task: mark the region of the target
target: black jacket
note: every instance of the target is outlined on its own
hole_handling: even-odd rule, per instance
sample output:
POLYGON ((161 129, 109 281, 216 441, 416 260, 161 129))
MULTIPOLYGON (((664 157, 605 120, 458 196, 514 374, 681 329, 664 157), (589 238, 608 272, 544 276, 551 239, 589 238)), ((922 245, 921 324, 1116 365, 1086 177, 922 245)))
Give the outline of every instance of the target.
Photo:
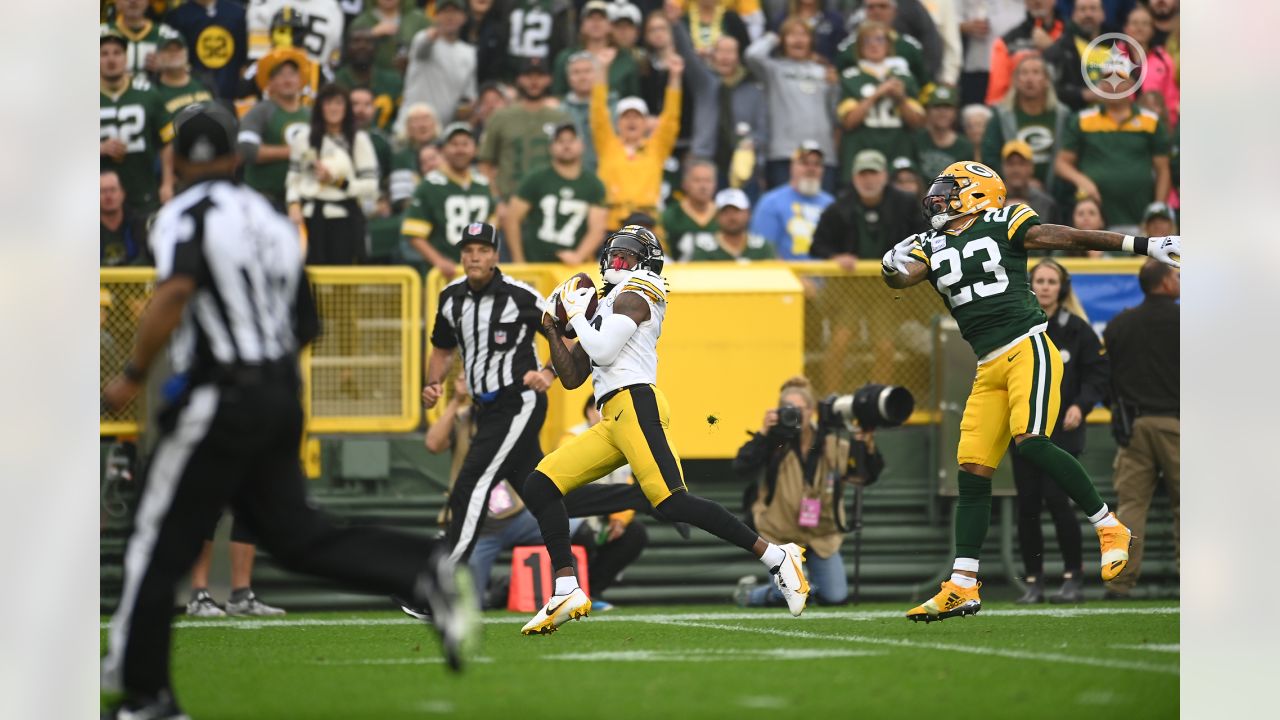
POLYGON ((914 196, 887 185, 880 205, 872 209, 864 206, 855 190, 848 190, 823 211, 816 229, 810 251, 811 257, 823 259, 845 253, 869 260, 881 258, 892 246, 909 236, 928 229, 920 205, 914 196))
POLYGON ((1136 410, 1136 415, 1178 415, 1180 408, 1179 382, 1180 378, 1180 310, 1176 300, 1165 296, 1150 295, 1138 306, 1124 310, 1110 321, 1104 333, 1104 338, 1115 368, 1111 385, 1112 399, 1123 401, 1136 410))
MULTIPOLYGON (((789 453, 795 453, 800 459, 808 480, 817 483, 818 479, 810 477, 816 467, 816 463, 828 431, 818 430, 815 434, 813 447, 807 452, 803 451, 798 437, 790 441, 772 438, 762 432, 750 433, 751 437, 739 450, 732 463, 733 472, 740 478, 749 480, 743 495, 743 509, 747 520, 752 518, 751 508, 757 496, 761 471, 769 495, 766 502, 771 501, 781 463, 789 453)), ((865 485, 874 484, 885 467, 884 459, 878 448, 872 453, 865 442, 850 438, 849 465, 846 476, 861 475, 865 485)))
POLYGON ((1080 69, 1081 61, 1079 41, 1087 45, 1094 38, 1086 36, 1082 30, 1073 23, 1069 23, 1066 30, 1044 53, 1044 60, 1054 79, 1055 90, 1060 101, 1075 111, 1081 111, 1086 105, 1081 94, 1087 87, 1080 69))
POLYGON ((1063 374, 1061 382, 1061 407, 1051 440, 1060 447, 1074 454, 1083 452, 1085 437, 1085 426, 1083 422, 1075 430, 1067 431, 1061 427, 1066 410, 1073 405, 1079 405, 1084 415, 1106 397, 1110 379, 1110 363, 1097 335, 1088 322, 1062 308, 1049 321, 1047 334, 1059 350, 1063 360, 1063 374))

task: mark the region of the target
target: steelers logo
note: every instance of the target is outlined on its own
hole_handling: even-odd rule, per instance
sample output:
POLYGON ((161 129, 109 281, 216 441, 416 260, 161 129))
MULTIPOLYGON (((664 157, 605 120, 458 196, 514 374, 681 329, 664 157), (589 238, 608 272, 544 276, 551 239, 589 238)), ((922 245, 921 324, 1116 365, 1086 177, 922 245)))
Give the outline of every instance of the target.
POLYGON ((219 26, 209 26, 200 33, 195 44, 196 56, 205 67, 214 70, 220 69, 229 63, 233 57, 235 50, 235 45, 233 37, 226 29, 219 26))

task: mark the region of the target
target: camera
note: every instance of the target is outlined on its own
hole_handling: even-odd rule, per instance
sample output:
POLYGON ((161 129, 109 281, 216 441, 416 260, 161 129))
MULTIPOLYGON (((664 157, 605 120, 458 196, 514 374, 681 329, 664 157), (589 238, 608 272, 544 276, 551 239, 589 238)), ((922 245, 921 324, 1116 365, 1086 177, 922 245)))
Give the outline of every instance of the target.
POLYGON ((907 421, 914 409, 914 398, 908 389, 900 386, 868 384, 857 389, 851 394, 832 394, 823 399, 818 405, 820 425, 826 428, 841 428, 855 422, 862 430, 869 431, 881 427, 896 427, 907 421))
POLYGON ((769 431, 769 437, 780 440, 790 440, 798 437, 805 419, 803 410, 795 405, 785 404, 776 409, 778 416, 778 421, 769 431))

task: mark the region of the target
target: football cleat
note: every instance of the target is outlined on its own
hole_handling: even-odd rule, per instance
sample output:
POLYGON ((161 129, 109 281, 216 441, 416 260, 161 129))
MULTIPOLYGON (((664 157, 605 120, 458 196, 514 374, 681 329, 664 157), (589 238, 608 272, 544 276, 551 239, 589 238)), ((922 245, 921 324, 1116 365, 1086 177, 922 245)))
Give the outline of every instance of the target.
MULTIPOLYGON (((1101 555, 1101 576, 1104 581, 1111 581, 1120 574, 1127 564, 1129 557, 1129 549, 1132 538, 1131 531, 1121 523, 1115 526, 1096 528, 1100 543, 1101 555)), ((1110 513, 1111 518, 1115 518, 1114 513, 1110 513)))
POLYGON ((941 584, 941 591, 929 600, 909 611, 905 617, 916 622, 923 621, 927 623, 959 616, 961 617, 978 613, 982 607, 978 591, 981 586, 980 582, 970 588, 963 588, 948 579, 941 584))
POLYGON ((235 616, 279 616, 287 614, 285 610, 265 604, 258 599, 251 591, 242 601, 228 601, 226 608, 227 615, 235 616))
POLYGON ((575 620, 589 615, 592 608, 592 602, 580 588, 575 588, 568 596, 552 596, 541 610, 527 623, 523 626, 521 633, 525 635, 542 634, 548 634, 556 631, 558 627, 571 620, 575 620))
POLYGON ((188 603, 186 609, 186 615, 196 617, 225 617, 227 613, 220 607, 216 603, 212 598, 207 591, 202 591, 196 593, 188 603))
MULTIPOLYGON (((416 605, 422 605, 428 612, 424 623, 433 625, 440 638, 446 662, 453 672, 461 672, 466 664, 478 651, 483 632, 483 627, 473 579, 466 564, 455 564, 444 550, 435 550, 428 560, 428 570, 419 578, 415 591, 416 605)), ((405 607, 407 613, 417 616, 405 607)))
POLYGON ((792 615, 798 617, 804 611, 810 591, 810 586, 804 573, 803 568, 805 549, 794 543, 788 543, 779 547, 787 554, 782 563, 770 570, 774 581, 782 594, 792 615))

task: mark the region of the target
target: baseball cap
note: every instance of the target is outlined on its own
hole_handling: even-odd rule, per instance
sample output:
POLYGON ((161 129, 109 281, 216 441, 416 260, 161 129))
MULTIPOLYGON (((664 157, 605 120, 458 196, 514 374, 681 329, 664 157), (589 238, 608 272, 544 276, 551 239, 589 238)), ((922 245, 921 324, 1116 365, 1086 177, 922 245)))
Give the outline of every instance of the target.
POLYGON ((127 50, 130 42, 118 30, 104 26, 100 31, 100 46, 104 43, 110 42, 118 44, 127 50))
POLYGON ((638 27, 641 23, 642 15, 640 9, 632 3, 625 0, 609 3, 610 15, 611 22, 629 21, 638 27))
POLYGON ((1151 219, 1158 217, 1163 217, 1176 222, 1176 214, 1165 202, 1156 201, 1148 205, 1145 210, 1142 217, 1142 222, 1144 223, 1151 219))
POLYGON ((603 0, 589 0, 583 7, 580 17, 584 18, 594 12, 598 12, 603 14, 608 18, 611 16, 609 4, 603 0))
POLYGON ((824 152, 820 143, 816 140, 811 139, 807 139, 801 141, 793 154, 797 157, 810 153, 817 153, 820 157, 824 156, 824 152))
POLYGON ((734 207, 745 210, 750 210, 751 206, 750 200, 745 193, 741 189, 733 188, 725 188, 716 194, 714 200, 715 207, 717 211, 726 207, 734 207))
POLYGON ((468 123, 459 121, 451 123, 445 127, 438 140, 442 144, 447 142, 451 139, 453 135, 460 133, 464 133, 475 139, 475 134, 474 129, 468 123))
POLYGON ((959 103, 956 94, 956 90, 952 86, 946 85, 936 85, 929 94, 925 103, 926 107, 945 106, 957 107, 959 103))
POLYGON ((517 74, 521 75, 535 73, 550 74, 546 59, 541 56, 522 57, 517 68, 517 74))
POLYGON ((629 214, 622 222, 623 227, 631 225, 639 225, 649 229, 653 229, 657 223, 651 215, 643 212, 637 211, 629 214))
POLYGON ((178 156, 193 162, 207 162, 231 154, 235 151, 238 131, 237 117, 221 105, 213 102, 204 102, 188 106, 178 113, 174 121, 174 151, 178 156))
POLYGON ((175 43, 185 48, 187 45, 185 37, 180 33, 173 31, 171 32, 162 32, 162 36, 158 45, 159 48, 164 48, 175 43))
POLYGON ((1034 153, 1032 148, 1026 141, 1018 139, 1013 139, 1006 142, 1003 146, 1001 152, 1001 160, 1006 159, 1012 155, 1016 154, 1030 161, 1034 161, 1034 153))
POLYGON ((631 96, 620 99, 616 107, 616 111, 617 117, 621 117, 625 113, 629 111, 636 111, 645 116, 649 116, 649 110, 646 103, 642 98, 635 96, 631 96))
POLYGON ((895 173, 904 170, 908 170, 918 172, 911 158, 906 156, 897 156, 891 163, 893 169, 895 173))
POLYGON ((853 163, 853 171, 855 174, 865 171, 872 171, 885 172, 887 169, 887 162, 885 156, 879 151, 872 149, 864 149, 856 154, 853 163))
POLYGON ((565 121, 552 125, 549 129, 548 135, 553 141, 558 138, 561 132, 566 131, 572 131, 575 135, 579 134, 577 125, 573 121, 565 121))
POLYGON ((459 249, 468 244, 477 243, 491 246, 496 250, 499 245, 497 230, 492 224, 477 222, 465 226, 458 244, 459 249))
POLYGON ((466 5, 462 0, 436 0, 435 7, 436 12, 446 7, 453 7, 464 12, 467 10, 466 5))

